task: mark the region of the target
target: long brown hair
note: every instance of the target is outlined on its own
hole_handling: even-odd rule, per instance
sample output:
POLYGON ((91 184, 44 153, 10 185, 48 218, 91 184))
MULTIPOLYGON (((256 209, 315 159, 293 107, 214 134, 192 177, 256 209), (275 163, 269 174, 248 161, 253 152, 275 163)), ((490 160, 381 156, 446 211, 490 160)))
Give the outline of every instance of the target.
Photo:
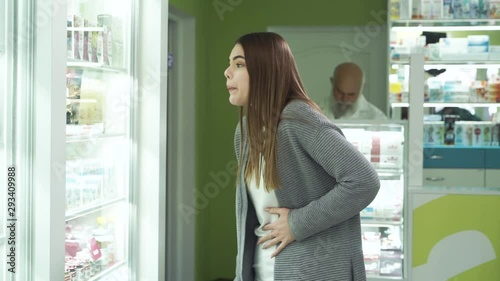
MULTIPOLYGON (((279 181, 277 172, 276 137, 282 111, 290 100, 302 100, 319 111, 319 107, 308 97, 298 72, 293 55, 286 41, 278 34, 270 32, 259 32, 244 35, 237 40, 235 44, 240 44, 244 51, 246 65, 249 76, 249 99, 246 111, 247 135, 241 131, 240 156, 239 170, 242 165, 243 135, 248 136, 249 148, 245 176, 247 181, 255 175, 258 187, 260 180, 260 173, 263 168, 261 156, 266 164, 263 173, 263 179, 267 190, 279 188, 279 181)), ((243 124, 243 107, 240 111, 240 124, 243 124)))

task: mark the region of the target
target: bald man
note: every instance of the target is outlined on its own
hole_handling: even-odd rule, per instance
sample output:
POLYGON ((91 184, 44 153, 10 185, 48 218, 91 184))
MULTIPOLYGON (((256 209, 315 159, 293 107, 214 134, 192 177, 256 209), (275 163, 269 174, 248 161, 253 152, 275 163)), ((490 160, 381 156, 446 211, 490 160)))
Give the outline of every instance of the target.
POLYGON ((334 119, 346 119, 369 120, 386 120, 387 118, 383 112, 365 99, 362 93, 365 80, 363 71, 357 64, 351 63, 341 63, 335 69, 333 75, 330 79, 332 84, 332 97, 330 103, 330 108, 334 119))

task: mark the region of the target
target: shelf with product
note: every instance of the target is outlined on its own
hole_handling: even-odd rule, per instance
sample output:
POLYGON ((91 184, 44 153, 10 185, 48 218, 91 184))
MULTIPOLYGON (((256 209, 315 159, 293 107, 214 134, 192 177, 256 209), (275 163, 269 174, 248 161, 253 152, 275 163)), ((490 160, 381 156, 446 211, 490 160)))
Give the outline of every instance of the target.
POLYGON ((390 0, 388 4, 391 8, 388 23, 390 33, 389 52, 389 102, 390 114, 393 119, 407 119, 409 109, 410 71, 412 67, 409 62, 410 54, 423 54, 423 80, 412 82, 424 84, 423 94, 424 98, 422 106, 424 111, 424 145, 455 145, 459 147, 499 146, 496 125, 496 116, 500 109, 500 23, 500 1, 464 0, 451 1, 415 0, 411 1, 401 0, 390 0), (485 141, 475 143, 464 141, 461 135, 471 131, 470 126, 476 135, 478 131, 483 135, 480 139, 485 141), (454 136, 458 136, 457 143, 453 140, 454 136), (450 133, 454 129, 457 121, 456 132, 450 133))
POLYGON ((133 72, 132 58, 132 1, 69 0, 67 4, 67 15, 66 114, 66 163, 63 169, 66 181, 65 219, 66 223, 65 242, 65 280, 129 280, 131 259, 129 255, 131 226, 131 189, 132 143, 131 139, 132 121, 133 72))
POLYGON ((354 121, 341 120, 343 121, 335 123, 342 131, 346 137, 372 164, 378 173, 381 187, 375 199, 360 213, 362 229, 363 247, 367 276, 369 280, 392 279, 403 279, 404 252, 407 234, 404 230, 404 218, 403 207, 405 203, 406 183, 406 172, 405 159, 407 151, 405 143, 406 137, 406 121, 367 121, 362 123, 354 121))
MULTIPOLYGON (((412 154, 411 161, 412 171, 408 178, 409 191, 441 190, 442 195, 424 196, 416 200, 410 191, 408 195, 408 202, 403 211, 408 215, 405 226, 411 233, 405 257, 408 263, 404 274, 407 280, 430 280, 440 275, 442 279, 457 278, 456 263, 442 264, 432 263, 431 254, 440 252, 441 260, 452 260, 456 255, 451 251, 428 245, 429 235, 435 227, 422 228, 420 217, 425 213, 427 221, 436 216, 438 207, 433 212, 423 211, 442 202, 448 211, 451 190, 466 188, 478 194, 495 187, 500 169, 497 164, 500 151, 500 42, 500 0, 389 0, 388 30, 390 35, 387 51, 388 85, 388 106, 392 120, 408 120, 411 139, 408 145, 412 154), (426 255, 419 255, 423 248, 426 255), (453 276, 444 275, 453 271, 453 276)), ((477 280, 486 278, 460 276, 467 280, 477 280)), ((449 216, 433 226, 438 226, 453 216, 449 216)), ((462 249, 457 244, 454 249, 462 249)), ((471 226, 467 230, 476 229, 471 226)))
POLYGON ((90 70, 106 72, 125 73, 128 71, 124 68, 120 68, 107 65, 97 62, 80 61, 72 60, 68 60, 67 65, 68 68, 75 69, 82 69, 82 70, 86 69, 90 70))
POLYGON ((113 271, 119 271, 122 276, 126 276, 125 259, 127 255, 127 248, 125 244, 127 240, 126 224, 123 220, 124 218, 122 212, 126 212, 127 204, 115 204, 100 212, 95 212, 90 215, 82 216, 66 221, 65 233, 65 240, 66 260, 65 264, 67 275, 75 274, 83 277, 78 280, 97 280, 101 277, 113 271))
POLYGON ((98 144, 94 144, 89 142, 71 143, 67 144, 66 155, 67 153, 66 170, 66 216, 74 216, 78 213, 91 211, 90 210, 116 203, 118 201, 126 201, 128 194, 128 187, 127 183, 128 177, 127 155, 122 152, 128 145, 127 140, 123 139, 119 141, 115 140, 98 144))

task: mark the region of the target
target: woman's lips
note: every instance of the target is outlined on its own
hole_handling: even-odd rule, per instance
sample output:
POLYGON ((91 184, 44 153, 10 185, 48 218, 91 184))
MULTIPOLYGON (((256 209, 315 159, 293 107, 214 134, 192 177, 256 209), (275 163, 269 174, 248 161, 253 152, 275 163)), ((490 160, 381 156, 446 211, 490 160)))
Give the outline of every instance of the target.
POLYGON ((227 87, 228 91, 231 92, 236 90, 238 88, 232 87, 227 87))

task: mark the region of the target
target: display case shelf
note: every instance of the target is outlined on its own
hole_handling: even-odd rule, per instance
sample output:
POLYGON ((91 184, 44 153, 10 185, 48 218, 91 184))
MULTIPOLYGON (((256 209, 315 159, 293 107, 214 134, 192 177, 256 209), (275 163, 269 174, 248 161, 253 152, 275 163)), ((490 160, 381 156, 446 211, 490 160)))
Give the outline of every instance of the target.
MULTIPOLYGON (((101 280, 101 279, 101 278, 106 276, 108 277, 116 270, 125 265, 125 262, 123 261, 119 261, 121 262, 117 262, 111 266, 100 272, 94 276, 87 280, 88 281, 94 281, 101 280)), ((109 280, 107 279, 102 279, 103 280, 109 280)), ((111 279, 114 280, 118 280, 116 279, 111 279)))
POLYGON ((82 208, 79 208, 75 210, 67 211, 66 214, 66 221, 70 221, 75 219, 101 210, 112 206, 119 203, 126 201, 127 197, 120 197, 115 199, 103 201, 98 203, 89 205, 82 208))
POLYGON ((414 29, 417 28, 422 28, 429 31, 434 30, 496 30, 500 28, 500 19, 433 19, 435 20, 427 19, 410 19, 406 20, 391 20, 391 29, 405 28, 410 27, 414 29))
POLYGON ((66 139, 66 143, 86 142, 93 141, 98 141, 115 140, 124 139, 126 136, 123 134, 88 134, 84 135, 72 136, 67 136, 66 139))
MULTIPOLYGON (((488 59, 480 60, 473 60, 470 59, 466 60, 428 60, 424 62, 424 66, 432 66, 432 68, 436 68, 457 67, 479 68, 496 67, 500 67, 500 60, 492 60, 488 59)), ((409 65, 409 60, 391 60, 391 65, 409 65)))
MULTIPOLYGON (((456 103, 448 102, 450 103, 444 102, 427 102, 422 105, 425 107, 460 107, 464 106, 481 107, 500 107, 500 103, 480 103, 468 102, 456 103)), ((391 107, 408 107, 410 103, 404 102, 398 102, 394 103, 395 102, 391 103, 391 107)))
POLYGON ((398 220, 382 219, 375 219, 363 218, 362 216, 361 220, 361 224, 363 225, 370 226, 377 226, 381 227, 390 226, 400 226, 403 224, 402 220, 398 220))
POLYGON ((103 63, 90 62, 86 61, 80 61, 68 59, 67 66, 68 68, 89 69, 96 71, 108 72, 123 73, 128 73, 127 69, 123 68, 119 68, 103 64, 103 63))
POLYGON ((397 168, 391 169, 387 169, 379 168, 375 167, 376 170, 380 179, 388 180, 395 179, 400 179, 401 176, 404 175, 404 171, 401 167, 401 169, 395 169, 397 168))
POLYGON ((377 281, 394 280, 400 280, 403 278, 396 276, 377 276, 367 275, 367 280, 370 281, 377 281))
POLYGON ((438 25, 453 26, 468 26, 489 25, 500 26, 500 19, 491 19, 486 19, 400 19, 391 21, 394 26, 407 26, 430 25, 435 25, 440 24, 438 25))
POLYGON ((67 27, 67 31, 104 31, 104 27, 67 27))
POLYGON ((428 145, 424 145, 423 149, 438 149, 436 148, 443 149, 458 149, 456 148, 463 149, 491 149, 495 150, 496 149, 500 149, 500 146, 467 146, 449 145, 432 145, 434 146, 428 145))

